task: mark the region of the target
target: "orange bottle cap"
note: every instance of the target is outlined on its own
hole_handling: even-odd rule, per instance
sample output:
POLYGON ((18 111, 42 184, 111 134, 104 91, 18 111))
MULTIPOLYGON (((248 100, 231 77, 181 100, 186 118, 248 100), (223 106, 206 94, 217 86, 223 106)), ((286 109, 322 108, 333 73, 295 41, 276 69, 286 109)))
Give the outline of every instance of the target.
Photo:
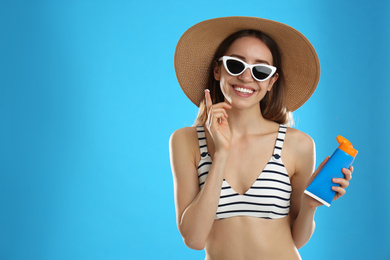
POLYGON ((357 150, 353 148, 352 144, 345 138, 339 135, 336 139, 339 144, 339 149, 345 152, 353 157, 355 157, 356 156, 358 152, 357 150))

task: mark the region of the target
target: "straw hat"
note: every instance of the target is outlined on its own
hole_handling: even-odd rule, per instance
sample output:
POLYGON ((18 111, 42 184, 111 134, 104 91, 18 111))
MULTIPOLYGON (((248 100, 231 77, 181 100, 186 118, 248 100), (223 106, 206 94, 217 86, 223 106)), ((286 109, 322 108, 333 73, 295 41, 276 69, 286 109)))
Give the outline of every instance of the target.
POLYGON ((252 29, 259 30, 267 34, 278 44, 281 54, 283 65, 283 71, 285 78, 285 100, 288 111, 294 111, 304 104, 310 97, 314 91, 318 83, 320 75, 320 64, 316 53, 311 43, 307 40, 305 36, 290 26, 275 21, 253 17, 222 17, 203 21, 189 28, 181 37, 176 47, 174 59, 174 63, 177 79, 182 89, 187 96, 195 105, 199 106, 200 102, 204 99, 204 89, 207 89, 209 68, 216 50, 222 41, 235 32, 246 29, 252 29))

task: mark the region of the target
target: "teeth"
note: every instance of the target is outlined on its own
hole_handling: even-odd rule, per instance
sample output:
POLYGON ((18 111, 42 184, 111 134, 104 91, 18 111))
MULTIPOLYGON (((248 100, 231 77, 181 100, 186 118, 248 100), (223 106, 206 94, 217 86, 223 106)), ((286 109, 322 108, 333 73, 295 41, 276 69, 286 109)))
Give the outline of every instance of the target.
POLYGON ((235 90, 239 92, 244 93, 252 94, 254 91, 246 88, 236 87, 234 87, 235 90))

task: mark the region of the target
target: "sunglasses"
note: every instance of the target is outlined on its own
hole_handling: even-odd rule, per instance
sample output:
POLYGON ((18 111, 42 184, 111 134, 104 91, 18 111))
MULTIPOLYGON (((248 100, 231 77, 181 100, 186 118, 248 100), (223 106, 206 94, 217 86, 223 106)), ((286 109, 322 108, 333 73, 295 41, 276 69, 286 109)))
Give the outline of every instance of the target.
POLYGON ((225 68, 229 74, 233 76, 237 76, 241 74, 249 67, 253 77, 258 81, 264 81, 268 79, 272 76, 273 76, 277 69, 276 67, 270 65, 264 64, 254 64, 252 65, 248 64, 241 60, 233 57, 228 56, 224 56, 219 59, 220 62, 222 60, 225 68))

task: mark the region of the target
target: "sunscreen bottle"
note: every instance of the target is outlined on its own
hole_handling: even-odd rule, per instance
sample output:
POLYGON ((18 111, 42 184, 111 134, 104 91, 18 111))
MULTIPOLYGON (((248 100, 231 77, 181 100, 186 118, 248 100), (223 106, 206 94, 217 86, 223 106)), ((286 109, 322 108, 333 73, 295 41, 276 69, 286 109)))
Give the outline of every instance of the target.
POLYGON ((318 174, 304 192, 308 195, 312 197, 325 205, 329 207, 336 193, 336 192, 332 190, 331 186, 340 186, 337 184, 332 182, 332 178, 344 178, 342 171, 341 173, 342 168, 349 168, 352 164, 358 151, 354 149, 352 145, 348 140, 341 136, 337 136, 337 142, 339 143, 339 147, 335 151, 326 163, 318 174))

